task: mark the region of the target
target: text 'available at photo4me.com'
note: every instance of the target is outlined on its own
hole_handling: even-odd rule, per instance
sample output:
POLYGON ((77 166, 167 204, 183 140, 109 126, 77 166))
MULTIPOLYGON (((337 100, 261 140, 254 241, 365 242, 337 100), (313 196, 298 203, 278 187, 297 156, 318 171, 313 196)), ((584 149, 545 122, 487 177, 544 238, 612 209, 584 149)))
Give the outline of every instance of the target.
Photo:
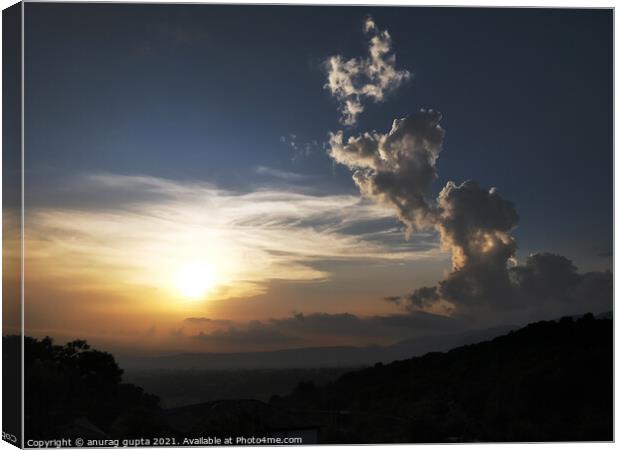
POLYGON ((122 447, 173 447, 186 446, 191 447, 229 445, 303 445, 303 437, 243 436, 235 436, 221 437, 203 436, 192 438, 168 438, 164 437, 146 438, 111 439, 65 438, 42 440, 31 439, 26 441, 26 448, 68 448, 72 447, 79 448, 94 448, 107 447, 111 448, 122 447))

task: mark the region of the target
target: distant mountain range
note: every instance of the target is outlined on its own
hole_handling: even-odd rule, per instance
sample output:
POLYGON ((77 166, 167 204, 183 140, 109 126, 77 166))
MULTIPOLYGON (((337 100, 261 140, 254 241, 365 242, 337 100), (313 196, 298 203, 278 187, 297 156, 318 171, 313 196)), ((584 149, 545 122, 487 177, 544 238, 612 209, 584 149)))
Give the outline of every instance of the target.
POLYGON ((129 370, 174 369, 218 370, 233 369, 273 369, 329 367, 357 367, 369 365, 379 362, 388 363, 395 360, 407 358, 435 351, 446 351, 455 347, 487 340, 519 328, 515 325, 498 327, 461 333, 427 336, 404 340, 389 346, 366 346, 362 347, 348 346, 314 347, 257 352, 221 353, 190 353, 151 357, 126 358, 118 357, 120 366, 129 370))
MULTIPOLYGON (((267 369, 353 367, 372 365, 378 362, 387 363, 397 360, 422 355, 429 352, 446 351, 459 346, 485 341, 507 333, 518 328, 522 325, 506 325, 458 333, 424 336, 404 340, 388 346, 373 345, 360 347, 349 346, 312 347, 256 352, 219 353, 189 353, 144 357, 116 357, 122 368, 133 371, 158 369, 175 370, 183 369, 212 370, 267 369)), ((595 316, 599 318, 613 318, 613 312, 606 312, 595 316)))

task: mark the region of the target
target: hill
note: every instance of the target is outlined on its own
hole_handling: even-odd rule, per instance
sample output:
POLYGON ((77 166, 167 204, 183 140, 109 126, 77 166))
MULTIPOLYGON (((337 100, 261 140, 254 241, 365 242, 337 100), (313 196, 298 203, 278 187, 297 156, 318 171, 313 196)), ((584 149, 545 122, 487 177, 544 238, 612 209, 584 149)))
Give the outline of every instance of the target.
MULTIPOLYGON (((91 349, 85 341, 74 341, 61 346, 49 339, 25 338, 25 360, 26 416, 30 438, 105 436, 112 437, 170 436, 177 438, 199 438, 207 430, 214 436, 223 434, 304 437, 304 443, 345 443, 563 441, 610 441, 613 437, 613 322, 607 316, 597 319, 590 315, 532 324, 489 341, 462 346, 444 353, 433 353, 345 373, 320 388, 312 382, 302 382, 287 396, 274 395, 267 403, 248 397, 231 398, 162 410, 159 398, 122 379, 122 371, 111 354, 91 349)), ((21 348, 21 336, 3 337, 4 349, 21 348)))
POLYGON ((187 353, 149 357, 118 357, 119 365, 129 373, 157 370, 185 370, 189 369, 206 370, 274 369, 325 368, 346 368, 366 366, 381 362, 386 363, 433 351, 445 351, 458 346, 483 341, 497 336, 519 327, 512 325, 465 332, 423 336, 405 340, 389 346, 381 346, 377 345, 361 347, 350 346, 310 347, 257 352, 215 353, 187 353))
POLYGON ((610 319, 595 319, 591 314, 578 319, 566 318, 557 321, 539 322, 487 342, 463 346, 445 353, 434 353, 348 373, 324 387, 317 387, 310 383, 301 383, 289 396, 273 398, 270 403, 321 425, 321 442, 338 443, 451 442, 496 441, 608 441, 613 439, 613 325, 610 319))

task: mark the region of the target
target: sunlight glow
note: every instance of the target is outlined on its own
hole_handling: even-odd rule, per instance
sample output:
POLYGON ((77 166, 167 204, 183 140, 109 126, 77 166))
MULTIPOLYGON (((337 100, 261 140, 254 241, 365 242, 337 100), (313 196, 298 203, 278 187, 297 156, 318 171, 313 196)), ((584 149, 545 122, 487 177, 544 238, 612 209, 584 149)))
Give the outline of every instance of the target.
POLYGON ((437 245, 418 248, 401 244, 402 232, 397 227, 360 234, 347 231, 361 224, 372 223, 392 217, 392 210, 349 195, 314 195, 270 188, 245 193, 229 192, 203 183, 180 182, 148 177, 99 174, 80 179, 82 196, 105 190, 118 197, 119 205, 130 205, 131 214, 122 207, 115 209, 32 208, 28 212, 29 245, 27 251, 29 278, 91 296, 96 294, 111 298, 124 298, 113 306, 118 314, 144 308, 182 314, 203 314, 201 300, 216 301, 253 297, 265 294, 272 280, 312 282, 327 280, 331 272, 315 262, 331 261, 372 262, 378 263, 411 261, 429 258, 447 258, 437 245))
POLYGON ((192 263, 183 267, 176 273, 175 280, 175 286, 179 293, 185 298, 192 300, 198 300, 203 299, 208 292, 215 287, 217 280, 216 272, 210 265, 204 264, 192 263))

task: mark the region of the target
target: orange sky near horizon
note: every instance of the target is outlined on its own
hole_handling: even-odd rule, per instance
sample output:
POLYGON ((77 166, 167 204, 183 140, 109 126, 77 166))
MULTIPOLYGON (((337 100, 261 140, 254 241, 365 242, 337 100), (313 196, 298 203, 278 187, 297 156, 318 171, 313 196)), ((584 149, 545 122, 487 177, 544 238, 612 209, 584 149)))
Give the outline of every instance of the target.
POLYGON ((396 244, 372 233, 348 234, 344 227, 391 218, 391 212, 353 196, 318 196, 266 191, 235 195, 207 185, 193 185, 152 178, 99 176, 90 180, 97 185, 113 182, 139 193, 149 191, 157 193, 154 199, 140 200, 119 208, 83 209, 36 208, 27 210, 25 232, 25 290, 26 334, 42 337, 48 334, 60 341, 83 337, 101 347, 129 352, 204 351, 232 351, 270 349, 286 346, 388 343, 399 336, 353 336, 317 333, 287 345, 276 340, 256 343, 204 342, 193 337, 201 333, 226 332, 257 322, 265 323, 303 313, 353 314, 360 317, 399 312, 397 307, 382 300, 385 296, 406 293, 413 284, 430 283, 449 266, 449 256, 435 246, 422 250, 412 249, 400 228, 389 231, 396 244), (185 318, 209 318, 212 323, 191 324, 185 318), (327 222, 318 226, 311 221, 327 218, 327 222), (411 280, 411 273, 420 274, 417 280, 411 280))

